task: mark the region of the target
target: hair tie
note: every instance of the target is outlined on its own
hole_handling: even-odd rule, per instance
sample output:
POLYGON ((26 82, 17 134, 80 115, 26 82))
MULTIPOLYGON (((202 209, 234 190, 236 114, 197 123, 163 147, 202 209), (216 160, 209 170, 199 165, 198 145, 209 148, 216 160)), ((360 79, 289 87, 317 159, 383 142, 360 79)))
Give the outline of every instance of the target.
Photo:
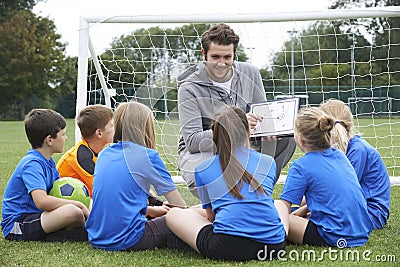
POLYGON ((343 122, 336 120, 334 124, 338 124, 337 123, 341 124, 343 122))

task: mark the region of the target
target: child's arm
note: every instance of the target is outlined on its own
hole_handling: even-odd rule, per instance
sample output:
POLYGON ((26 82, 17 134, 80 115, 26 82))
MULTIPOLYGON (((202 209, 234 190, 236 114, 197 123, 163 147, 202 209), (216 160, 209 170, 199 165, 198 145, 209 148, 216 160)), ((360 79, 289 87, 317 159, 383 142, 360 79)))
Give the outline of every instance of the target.
POLYGON ((215 213, 213 212, 211 207, 205 209, 206 214, 206 218, 211 222, 213 222, 215 219, 215 213))
POLYGON ((166 215, 170 208, 167 206, 148 206, 147 211, 145 215, 146 217, 155 218, 160 217, 164 215, 166 215))
POLYGON ((287 201, 283 200, 276 200, 275 199, 274 204, 277 210, 282 223, 284 226, 284 230, 285 228, 286 235, 288 235, 289 229, 289 214, 291 205, 292 204, 287 201))
POLYGON ((309 213, 308 207, 309 206, 305 205, 300 207, 299 208, 291 213, 293 215, 305 218, 307 217, 309 213))
POLYGON ((186 202, 183 199, 179 193, 177 189, 175 189, 165 194, 166 200, 167 198, 168 203, 174 206, 187 208, 186 202))
POLYGON ((41 209, 41 210, 49 212, 54 210, 64 205, 68 204, 72 204, 76 206, 81 209, 86 219, 88 217, 89 213, 89 211, 87 207, 82 203, 78 201, 63 199, 47 195, 46 191, 37 189, 39 190, 33 190, 31 193, 32 198, 37 208, 41 209))
POLYGON ((293 204, 285 200, 281 199, 280 200, 276 200, 274 201, 278 201, 282 203, 286 206, 288 213, 290 213, 291 209, 291 205, 293 204))

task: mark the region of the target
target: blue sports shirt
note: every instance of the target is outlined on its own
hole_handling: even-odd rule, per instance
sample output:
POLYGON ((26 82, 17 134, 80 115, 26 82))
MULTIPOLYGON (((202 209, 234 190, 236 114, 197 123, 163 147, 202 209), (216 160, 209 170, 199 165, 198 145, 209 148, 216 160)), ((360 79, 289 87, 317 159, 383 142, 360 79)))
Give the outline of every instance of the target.
POLYGON ((272 195, 276 172, 275 160, 271 157, 243 147, 236 149, 237 156, 239 160, 249 173, 251 173, 262 185, 268 194, 257 194, 249 184, 243 182, 241 192, 244 198, 240 199, 233 197, 230 193, 223 177, 218 154, 206 160, 197 166, 195 170, 195 178, 203 209, 211 207, 216 216, 213 225, 214 233, 220 233, 248 238, 264 244, 277 244, 285 240, 285 231, 273 202, 272 195))
POLYGON ((150 149, 131 142, 119 142, 102 150, 99 154, 94 173, 93 194, 93 200, 92 209, 87 220, 86 225, 89 241, 94 248, 110 250, 125 250, 135 245, 142 238, 147 220, 145 216, 148 205, 148 195, 151 184, 159 195, 163 195, 171 191, 177 189, 166 167, 156 150, 150 149))
POLYGON ((325 242, 331 246, 335 246, 340 242, 346 242, 348 247, 359 246, 366 244, 370 234, 371 224, 367 210, 367 205, 365 200, 354 169, 343 152, 333 148, 329 148, 325 150, 309 152, 302 157, 294 161, 290 167, 280 198, 294 204, 300 204, 304 195, 311 214, 309 219, 316 225, 319 233, 325 242))
POLYGON ((44 212, 37 208, 30 194, 34 190, 43 190, 49 193, 55 180, 59 179, 59 174, 56 168, 56 165, 53 159, 47 160, 41 153, 34 149, 30 149, 18 164, 11 177, 6 187, 2 203, 2 220, 1 225, 4 236, 7 236, 11 231, 15 223, 22 214, 44 212))
POLYGON ((353 166, 355 170, 365 198, 367 202, 368 211, 372 224, 373 229, 383 228, 386 224, 388 220, 390 212, 390 179, 385 165, 378 151, 374 148, 360 136, 356 135, 355 137, 351 138, 348 147, 346 154, 347 157, 353 166))

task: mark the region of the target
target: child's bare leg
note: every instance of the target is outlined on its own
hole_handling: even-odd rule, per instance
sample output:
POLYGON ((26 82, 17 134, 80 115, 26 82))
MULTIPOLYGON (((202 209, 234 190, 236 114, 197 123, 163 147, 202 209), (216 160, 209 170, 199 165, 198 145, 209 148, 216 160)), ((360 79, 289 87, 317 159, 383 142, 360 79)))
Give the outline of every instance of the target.
POLYGON ((194 211, 198 213, 202 216, 206 218, 206 213, 204 209, 203 209, 201 204, 199 204, 197 205, 191 206, 189 209, 194 211))
POLYGON ((308 222, 308 220, 304 218, 290 214, 289 217, 289 230, 288 239, 293 242, 297 244, 302 244, 304 235, 308 222))
POLYGON ((43 212, 41 216, 41 223, 43 230, 47 233, 51 233, 63 229, 71 229, 84 226, 85 222, 85 217, 81 209, 76 206, 72 204, 66 204, 50 212, 43 212))
POLYGON ((211 223, 207 219, 195 211, 191 209, 185 209, 173 208, 166 214, 166 221, 168 226, 172 232, 182 240, 189 245, 198 252, 199 252, 196 245, 196 241, 198 234, 202 228, 211 223))

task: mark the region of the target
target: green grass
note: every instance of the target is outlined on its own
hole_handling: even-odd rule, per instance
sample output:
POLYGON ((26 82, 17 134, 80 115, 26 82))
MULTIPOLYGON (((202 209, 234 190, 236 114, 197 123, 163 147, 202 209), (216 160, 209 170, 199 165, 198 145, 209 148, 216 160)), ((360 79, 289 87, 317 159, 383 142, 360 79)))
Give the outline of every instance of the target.
MULTIPOLYGON (((211 266, 263 266, 268 263, 257 261, 242 263, 215 261, 207 260, 196 254, 186 253, 187 254, 173 252, 166 249, 138 252, 112 252, 93 249, 88 242, 78 243, 15 242, 8 242, 0 233, 0 266, 211 266)), ((288 245, 287 250, 289 256, 284 257, 288 261, 273 261, 267 265, 272 266, 327 266, 348 265, 373 266, 377 264, 374 258, 390 258, 392 262, 385 264, 391 266, 398 266, 400 258, 400 186, 393 186, 391 197, 391 213, 388 225, 384 229, 373 231, 366 246, 352 249, 344 249, 323 254, 324 248, 288 245), (301 254, 307 256, 312 250, 315 252, 316 258, 301 260, 301 254), (371 261, 364 261, 363 253, 368 256, 371 261), (353 260, 352 256, 359 255, 359 261, 353 260), (324 255, 322 262, 318 262, 318 257, 324 255), (299 261, 292 260, 299 254, 299 261), (342 256, 342 261, 340 258, 335 260, 335 256, 342 256), (396 256, 396 263, 392 258, 396 256), (346 254, 349 260, 346 261, 346 254)), ((0 198, 2 198, 6 184, 15 167, 30 147, 25 136, 22 122, 0 122, 0 198)), ((185 186, 179 184, 178 189, 189 205, 194 205, 199 203, 197 199, 192 197, 185 186)), ((66 143, 65 150, 74 144, 73 120, 68 120, 67 134, 69 138, 66 143)), ((283 185, 277 185, 273 193, 273 198, 278 198, 283 185)), ((392 125, 392 133, 400 133, 399 124, 392 125)), ((379 125, 374 131, 390 132, 379 125)), ((62 154, 56 154, 53 158, 57 161, 62 154)), ((396 146, 400 144, 399 136, 393 138, 397 141, 396 146)), ((365 133, 370 130, 369 128, 362 128, 365 133)), ((397 170, 399 162, 399 154, 397 154, 397 170)), ((385 141, 378 138, 378 142, 385 141)))

